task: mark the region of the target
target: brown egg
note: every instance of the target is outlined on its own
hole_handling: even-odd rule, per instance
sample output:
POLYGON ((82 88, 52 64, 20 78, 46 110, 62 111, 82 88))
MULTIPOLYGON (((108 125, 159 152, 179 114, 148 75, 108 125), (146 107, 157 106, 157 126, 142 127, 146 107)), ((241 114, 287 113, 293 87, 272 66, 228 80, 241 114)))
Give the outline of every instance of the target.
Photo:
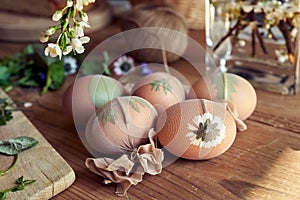
POLYGON ((185 99, 185 93, 184 88, 181 82, 174 76, 170 74, 161 72, 157 72, 144 77, 136 83, 132 90, 132 95, 141 97, 147 100, 159 110, 163 109, 163 110, 185 99))
POLYGON ((116 97, 125 95, 126 92, 123 86, 116 80, 110 77, 102 75, 89 75, 76 79, 76 81, 70 85, 64 94, 63 99, 63 107, 67 113, 73 115, 74 121, 77 125, 81 126, 85 126, 88 120, 93 113, 95 113, 96 109, 100 107, 116 97))
POLYGON ((201 160, 213 158, 222 154, 232 145, 236 136, 236 125, 234 120, 230 114, 226 109, 225 103, 219 103, 207 100, 194 99, 190 100, 187 100, 169 107, 166 112, 159 115, 157 121, 156 128, 158 139, 162 146, 171 153, 179 157, 195 160, 201 160))
POLYGON ((88 149, 98 155, 106 154, 109 155, 113 155, 127 153, 147 142, 148 142, 148 133, 151 128, 154 127, 157 116, 157 112, 153 106, 147 101, 139 97, 130 96, 126 97, 118 97, 109 102, 97 110, 96 114, 90 118, 87 124, 85 134, 86 142, 88 145, 88 149))
POLYGON ((192 85, 192 89, 190 91, 189 98, 194 98, 203 99, 201 98, 212 100, 224 100, 228 101, 233 104, 238 113, 238 117, 242 120, 246 119, 254 112, 257 102, 257 98, 255 90, 251 84, 245 79, 237 75, 230 73, 224 73, 223 76, 215 77, 209 77, 201 78, 192 85))

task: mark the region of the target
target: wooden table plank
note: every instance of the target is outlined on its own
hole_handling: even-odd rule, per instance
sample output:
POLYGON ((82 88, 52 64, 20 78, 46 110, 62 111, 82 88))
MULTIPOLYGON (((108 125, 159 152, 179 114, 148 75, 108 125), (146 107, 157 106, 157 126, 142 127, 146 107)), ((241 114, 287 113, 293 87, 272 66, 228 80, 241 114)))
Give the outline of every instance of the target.
MULTIPOLYGON (((155 176, 147 175, 141 183, 130 188, 128 196, 131 199, 253 199, 300 199, 299 193, 300 185, 300 151, 299 117, 300 111, 300 95, 294 96, 283 96, 268 92, 257 90, 258 100, 257 108, 253 114, 246 122, 249 129, 245 132, 238 133, 237 137, 232 147, 224 154, 216 158, 206 161, 192 161, 181 159, 164 168, 162 174, 155 176)), ((127 199, 118 197, 114 193, 114 185, 105 185, 101 184, 102 179, 89 171, 84 165, 84 161, 87 157, 91 156, 82 144, 75 130, 72 120, 65 115, 61 106, 62 96, 69 84, 74 80, 74 76, 69 76, 60 90, 40 96, 38 90, 27 90, 16 88, 8 94, 14 99, 22 101, 29 101, 33 103, 32 112, 25 112, 26 115, 49 142, 73 168, 77 177, 75 183, 65 191, 54 197, 53 199, 127 199)), ((121 30, 116 22, 105 29, 92 34, 93 41, 89 48, 94 47, 97 43, 121 30)), ((20 45, 1 43, 0 50, 0 56, 17 51, 20 45)), ((170 64, 172 67, 193 77, 193 70, 186 70, 187 65, 182 61, 170 64)), ((203 31, 190 32, 194 38, 203 42, 203 31)))

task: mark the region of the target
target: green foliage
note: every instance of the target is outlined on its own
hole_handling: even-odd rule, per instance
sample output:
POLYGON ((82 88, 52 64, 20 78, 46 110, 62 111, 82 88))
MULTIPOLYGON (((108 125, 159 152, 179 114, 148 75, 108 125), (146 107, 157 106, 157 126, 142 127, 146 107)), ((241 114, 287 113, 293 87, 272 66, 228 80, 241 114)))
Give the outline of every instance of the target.
POLYGON ((98 112, 97 118, 98 116, 99 120, 100 118, 104 127, 108 121, 109 122, 113 124, 115 124, 116 118, 116 114, 111 104, 105 108, 99 113, 98 112))
POLYGON ((44 56, 43 49, 43 45, 27 45, 22 52, 14 54, 13 56, 0 59, 0 86, 4 91, 8 91, 17 86, 26 87, 32 87, 43 88, 42 93, 45 93, 49 90, 47 89, 56 90, 61 87, 63 82, 65 78, 64 73, 64 65, 63 61, 53 58, 44 56))
POLYGON ((154 80, 151 84, 150 82, 151 88, 151 90, 159 91, 160 89, 160 87, 162 87, 166 95, 167 93, 168 92, 172 92, 172 88, 168 81, 169 80, 163 79, 159 79, 161 80, 154 80))
POLYGON ((8 101, 10 100, 6 98, 0 98, 0 126, 6 125, 8 121, 9 121, 13 118, 12 113, 13 110, 11 109, 12 105, 12 102, 8 101))
POLYGON ((15 192, 20 190, 24 190, 26 186, 27 186, 35 182, 37 180, 24 180, 23 176, 19 177, 16 181, 17 186, 12 187, 4 190, 0 191, 0 200, 3 200, 7 198, 7 195, 6 194, 10 192, 15 192))
POLYGON ((0 153, 8 155, 16 155, 25 150, 31 148, 39 143, 38 142, 36 139, 30 137, 24 136, 20 136, 22 137, 17 137, 13 139, 10 139, 7 141, 0 140, 0 153))
POLYGON ((88 61, 84 61, 81 66, 81 68, 80 70, 83 75, 103 74, 109 76, 111 75, 111 71, 110 73, 108 62, 109 64, 109 57, 107 52, 103 52, 103 60, 88 61))
POLYGON ((238 79, 235 79, 237 78, 231 76, 227 76, 225 72, 224 74, 223 72, 222 77, 218 76, 212 76, 211 78, 214 85, 217 91, 217 98, 220 99, 228 100, 232 101, 233 100, 232 95, 235 91, 236 92, 235 88, 238 83, 238 79))
POLYGON ((238 83, 238 79, 234 77, 233 77, 229 79, 227 78, 230 76, 226 76, 224 73, 224 95, 225 93, 224 97, 226 97, 223 99, 233 101, 232 93, 236 92, 235 88, 238 83))
POLYGON ((130 98, 128 102, 128 103, 135 111, 139 113, 140 112, 140 108, 139 108, 138 104, 144 107, 148 107, 149 109, 150 105, 144 100, 139 98, 130 98))
MULTIPOLYGON (((33 147, 38 144, 38 141, 36 139, 29 137, 25 136, 21 136, 11 139, 7 140, 9 141, 0 140, 0 153, 10 156, 15 156, 15 158, 13 164, 5 171, 0 170, 0 176, 3 176, 8 174, 14 167, 17 162, 19 153, 20 153, 23 151, 33 147)), ((6 195, 0 193, 0 198, 1 200, 1 195, 6 195)))

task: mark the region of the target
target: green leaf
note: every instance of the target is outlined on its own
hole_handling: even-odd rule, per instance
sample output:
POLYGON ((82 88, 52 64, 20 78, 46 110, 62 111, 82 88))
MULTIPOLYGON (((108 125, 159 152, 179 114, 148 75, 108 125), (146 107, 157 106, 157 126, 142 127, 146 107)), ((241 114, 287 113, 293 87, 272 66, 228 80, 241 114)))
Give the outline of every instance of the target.
POLYGON ((232 76, 227 76, 225 73, 224 76, 224 99, 227 100, 233 101, 233 99, 232 95, 235 91, 236 92, 235 88, 238 83, 238 79, 237 78, 232 76))
POLYGON ((7 198, 7 196, 5 192, 0 192, 0 200, 3 200, 7 198))
POLYGON ((110 106, 109 106, 105 108, 99 113, 98 112, 97 118, 101 119, 103 127, 104 126, 105 126, 107 122, 109 122, 113 124, 115 124, 116 118, 116 114, 112 107, 110 106))
POLYGON ((144 107, 145 107, 149 108, 150 106, 145 100, 135 97, 134 98, 130 98, 128 102, 128 103, 136 112, 140 112, 140 108, 139 108, 138 104, 144 107))
POLYGON ((121 89, 114 79, 111 78, 106 76, 94 76, 90 81, 88 89, 89 89, 89 95, 96 108, 98 108, 102 106, 116 97, 118 97, 122 95, 123 94, 121 89))
POLYGON ((84 75, 102 74, 108 75, 108 77, 111 73, 109 69, 109 64, 108 66, 109 60, 109 56, 107 52, 105 50, 103 53, 103 60, 102 60, 84 61, 81 66, 80 69, 81 73, 84 75))
POLYGON ((23 176, 19 178, 18 178, 16 182, 17 184, 18 185, 4 190, 0 191, 0 200, 5 199, 7 198, 6 194, 9 192, 15 192, 20 190, 24 190, 26 186, 27 186, 35 182, 37 180, 23 180, 23 176))
POLYGON ((2 144, 0 146, 0 153, 8 155, 15 155, 38 144, 38 142, 36 139, 29 137, 25 136, 21 136, 13 139, 9 139, 8 141, 1 141, 2 144))
POLYGON ((64 65, 63 61, 59 61, 55 63, 53 63, 50 67, 49 65, 49 69, 51 76, 51 82, 49 86, 49 89, 54 90, 56 90, 60 88, 63 84, 65 79, 64 70, 64 65))
POLYGON ((151 88, 151 90, 155 90, 156 92, 160 90, 160 87, 162 87, 166 95, 168 91, 169 92, 172 92, 172 88, 167 79, 162 79, 158 80, 154 80, 151 84, 150 82, 151 88))
POLYGON ((0 98, 0 126, 6 125, 8 121, 12 119, 13 118, 12 113, 12 109, 11 109, 13 105, 11 101, 10 103, 10 100, 6 98, 0 98))
POLYGON ((136 112, 140 113, 140 111, 139 107, 136 102, 132 99, 130 99, 128 103, 129 103, 129 104, 136 112))
POLYGON ((23 53, 27 55, 34 54, 34 49, 33 45, 28 45, 24 48, 23 52, 25 52, 23 53))
POLYGON ((9 82, 10 74, 8 70, 5 66, 1 65, 0 66, 0 86, 5 85, 9 82))

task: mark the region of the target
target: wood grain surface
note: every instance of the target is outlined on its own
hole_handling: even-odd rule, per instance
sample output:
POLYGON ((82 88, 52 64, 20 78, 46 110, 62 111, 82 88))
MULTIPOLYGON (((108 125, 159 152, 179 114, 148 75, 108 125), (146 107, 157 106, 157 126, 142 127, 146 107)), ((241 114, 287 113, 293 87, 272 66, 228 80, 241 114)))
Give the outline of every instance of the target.
MULTIPOLYGON (((36 180, 36 182, 29 186, 24 190, 7 194, 7 199, 48 199, 58 194, 70 186, 75 181, 75 174, 69 164, 65 161, 32 124, 22 112, 18 111, 13 113, 13 119, 6 125, 0 127, 0 140, 6 140, 21 136, 33 137, 39 141, 38 145, 30 149, 20 153, 16 164, 12 171, 7 175, 0 177, 0 191, 11 187, 15 186, 15 182, 19 177, 23 176, 25 180, 36 180)), ((1 170, 7 169, 12 163, 14 156, 8 156, 0 155, 0 166, 1 170)), ((0 97, 3 98, 8 97, 0 88, 0 97)))
MULTIPOLYGON (((244 132, 239 132, 233 145, 227 152, 216 158, 205 161, 194 161, 179 159, 163 169, 162 173, 156 176, 147 175, 142 182, 130 188, 127 197, 117 197, 114 193, 115 185, 106 185, 102 184, 103 179, 89 171, 84 164, 85 159, 91 156, 82 144, 78 136, 72 120, 65 114, 62 105, 62 97, 65 90, 75 77, 70 75, 61 89, 42 96, 38 95, 40 90, 16 88, 8 93, 15 100, 32 102, 33 106, 30 112, 25 113, 28 118, 49 142, 73 168, 76 174, 76 182, 66 190, 53 198, 56 200, 65 199, 168 199, 245 199, 254 200, 263 199, 293 200, 300 199, 300 146, 300 93, 296 96, 283 96, 276 94, 257 90, 258 102, 255 112, 246 122, 248 130, 244 132)), ((119 24, 116 22, 102 30, 91 34, 92 42, 89 47, 89 51, 98 43, 110 36, 120 32, 119 24)), ((175 63, 169 64, 174 68, 190 77, 193 82, 196 78, 195 73, 186 62, 181 60, 175 63)), ((0 46, 0 57, 21 50, 21 45, 2 42, 0 46)), ((204 31, 191 31, 190 35, 203 45, 204 37, 204 31)))
MULTIPOLYGON (((48 13, 50 12, 53 13, 49 5, 46 16, 40 16, 30 12, 26 12, 26 10, 32 10, 38 12, 44 12, 46 5, 37 5, 38 9, 33 7, 33 9, 29 9, 32 3, 26 1, 22 1, 25 6, 23 11, 22 9, 17 12, 11 12, 8 7, 5 11, 5 7, 0 10, 0 40, 10 41, 15 42, 38 42, 39 40, 40 33, 48 28, 48 27, 56 25, 57 23, 52 21, 48 13)), ((106 1, 97 1, 94 8, 91 10, 89 10, 89 22, 92 28, 86 29, 86 33, 91 32, 102 28, 111 22, 112 18, 112 11, 109 5, 106 1)), ((3 5, 9 5, 7 3, 3 5)), ((19 7, 15 7, 19 9, 19 7)))

